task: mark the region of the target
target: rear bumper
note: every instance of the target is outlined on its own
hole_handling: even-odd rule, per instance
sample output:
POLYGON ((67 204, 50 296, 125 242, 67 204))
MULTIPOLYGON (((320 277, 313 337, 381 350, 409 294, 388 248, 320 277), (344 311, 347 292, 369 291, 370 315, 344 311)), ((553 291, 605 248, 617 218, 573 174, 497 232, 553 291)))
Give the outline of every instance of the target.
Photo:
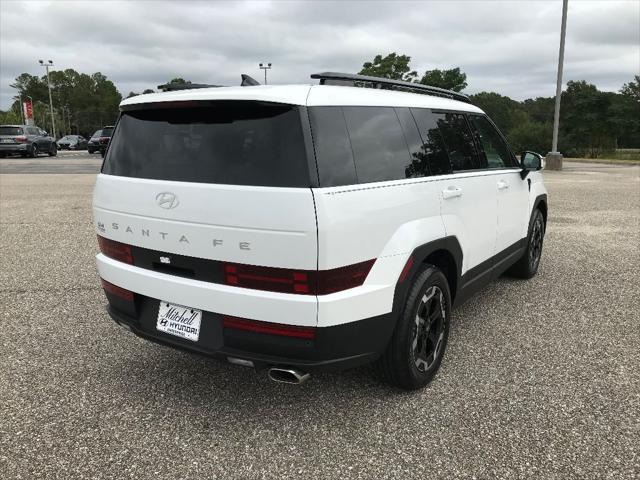
POLYGON ((315 338, 311 340, 283 337, 273 335, 223 328, 222 315, 211 312, 203 312, 199 341, 194 342, 160 332, 155 328, 157 318, 159 301, 146 297, 136 296, 136 317, 117 309, 118 301, 108 294, 109 302, 107 310, 112 319, 138 336, 159 344, 228 361, 229 357, 252 361, 256 368, 266 368, 272 366, 292 367, 308 372, 331 371, 341 370, 372 362, 381 355, 391 336, 394 326, 391 314, 384 315, 345 324, 317 329, 315 338))
POLYGON ((29 150, 29 145, 27 144, 0 144, 0 152, 7 153, 21 153, 25 152, 29 150))

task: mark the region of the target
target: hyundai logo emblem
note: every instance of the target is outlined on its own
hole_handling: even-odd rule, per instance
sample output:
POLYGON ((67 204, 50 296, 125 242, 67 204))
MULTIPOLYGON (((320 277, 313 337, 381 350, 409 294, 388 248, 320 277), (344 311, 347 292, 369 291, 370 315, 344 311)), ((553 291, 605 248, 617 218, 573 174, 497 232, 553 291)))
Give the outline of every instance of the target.
POLYGON ((156 197, 156 201, 158 205, 162 208, 168 209, 172 209, 178 206, 179 202, 177 196, 170 192, 160 192, 156 197))

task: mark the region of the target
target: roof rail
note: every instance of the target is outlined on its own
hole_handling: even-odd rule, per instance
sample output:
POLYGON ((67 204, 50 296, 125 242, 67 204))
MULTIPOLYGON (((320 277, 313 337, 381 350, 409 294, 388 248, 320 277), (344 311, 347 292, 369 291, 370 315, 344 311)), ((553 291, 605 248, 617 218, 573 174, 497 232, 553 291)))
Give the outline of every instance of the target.
POLYGON ((320 85, 337 85, 395 90, 404 91, 414 93, 438 96, 462 101, 468 103, 472 103, 466 95, 453 91, 427 85, 385 78, 346 73, 332 72, 323 72, 310 75, 312 79, 320 79, 320 85))
POLYGON ((164 92, 203 88, 221 87, 221 85, 199 84, 190 83, 180 84, 176 84, 166 83, 168 84, 159 85, 156 87, 164 92))

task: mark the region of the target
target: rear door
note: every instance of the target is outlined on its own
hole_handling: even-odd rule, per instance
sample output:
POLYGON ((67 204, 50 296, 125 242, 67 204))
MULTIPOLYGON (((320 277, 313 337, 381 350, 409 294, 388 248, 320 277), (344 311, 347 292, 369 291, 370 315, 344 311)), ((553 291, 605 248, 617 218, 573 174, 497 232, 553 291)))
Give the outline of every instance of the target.
POLYGON ((249 101, 219 102, 191 102, 168 107, 156 103, 123 112, 115 131, 94 193, 94 215, 99 234, 118 241, 160 252, 167 252, 193 257, 254 265, 312 270, 317 269, 317 236, 315 214, 300 109, 295 106, 249 101))
POLYGON ((444 174, 439 182, 441 199, 441 212, 447 235, 457 237, 463 252, 462 274, 478 266, 480 272, 491 266, 488 262, 495 253, 497 213, 495 179, 483 169, 476 152, 472 135, 464 115, 459 113, 435 112, 424 109, 412 109, 422 135, 433 143, 442 145, 448 156, 449 166, 440 161, 437 173, 444 174))

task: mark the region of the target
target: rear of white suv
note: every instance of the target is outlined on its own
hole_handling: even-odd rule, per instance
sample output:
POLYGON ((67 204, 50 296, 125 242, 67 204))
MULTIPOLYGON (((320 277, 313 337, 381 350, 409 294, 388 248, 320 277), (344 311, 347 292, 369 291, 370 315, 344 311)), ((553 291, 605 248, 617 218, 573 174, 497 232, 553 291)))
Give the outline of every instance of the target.
POLYGON ((323 85, 313 86, 234 87, 151 95, 126 100, 94 191, 94 215, 101 252, 96 258, 112 318, 138 335, 163 344, 222 358, 236 364, 270 368, 273 379, 295 382, 304 380, 308 371, 346 368, 376 360, 384 377, 403 388, 418 388, 430 380, 438 369, 447 342, 451 308, 531 251, 528 241, 540 217, 546 219, 546 197, 539 172, 524 170, 481 111, 465 102, 411 93, 323 85))

